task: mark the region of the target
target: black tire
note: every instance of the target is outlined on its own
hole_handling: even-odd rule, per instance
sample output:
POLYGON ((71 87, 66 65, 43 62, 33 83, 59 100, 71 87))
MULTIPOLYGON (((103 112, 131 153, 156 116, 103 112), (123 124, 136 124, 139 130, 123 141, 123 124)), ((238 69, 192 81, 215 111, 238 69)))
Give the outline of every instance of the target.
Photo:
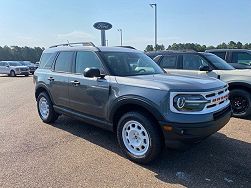
POLYGON ((25 74, 25 77, 28 77, 29 75, 30 74, 25 74))
POLYGON ((240 89, 233 89, 235 90, 231 90, 230 93, 229 99, 230 99, 233 112, 233 116, 239 118, 244 118, 250 115, 251 115, 251 94, 248 92, 244 90, 240 89))
POLYGON ((15 77, 16 75, 14 70, 12 70, 11 69, 10 74, 11 77, 15 77))
POLYGON ((142 113, 136 112, 128 112, 121 117, 118 123, 117 130, 117 136, 118 142, 123 152, 126 156, 128 158, 132 161, 142 164, 146 164, 151 162, 157 158, 161 152, 164 144, 163 143, 162 136, 160 131, 157 126, 159 126, 147 115, 142 113), (123 134, 123 129, 126 130, 124 127, 129 121, 134 121, 138 122, 143 126, 147 133, 149 137, 149 146, 145 153, 142 155, 136 155, 129 151, 125 145, 122 134, 123 134))
POLYGON ((56 121, 58 119, 59 115, 60 114, 56 113, 53 107, 53 104, 50 98, 47 93, 43 92, 41 93, 40 93, 37 99, 37 107, 39 115, 43 122, 48 123, 52 123, 56 121), (48 106, 49 110, 48 116, 45 118, 41 113, 39 107, 39 103, 41 99, 41 98, 45 98, 47 101, 48 106))

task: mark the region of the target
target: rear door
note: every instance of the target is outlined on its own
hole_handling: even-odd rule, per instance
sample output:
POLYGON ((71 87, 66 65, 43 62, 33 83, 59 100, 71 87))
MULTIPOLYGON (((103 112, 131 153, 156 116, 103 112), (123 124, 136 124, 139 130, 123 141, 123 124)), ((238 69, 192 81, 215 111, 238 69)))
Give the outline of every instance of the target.
POLYGON ((51 93, 55 104, 58 106, 65 107, 69 107, 69 76, 72 72, 72 64, 74 52, 60 52, 57 57, 53 67, 54 68, 53 73, 48 75, 47 78, 49 80, 50 84, 49 83, 51 93))
POLYGON ((85 69, 93 67, 99 68, 102 73, 104 69, 103 68, 102 63, 96 53, 91 51, 80 51, 76 53, 74 68, 74 74, 71 75, 69 79, 69 96, 71 109, 72 109, 85 115, 93 116, 97 117, 101 119, 105 119, 106 111, 106 105, 108 101, 109 93, 109 75, 102 79, 100 78, 88 78, 83 75, 85 69))

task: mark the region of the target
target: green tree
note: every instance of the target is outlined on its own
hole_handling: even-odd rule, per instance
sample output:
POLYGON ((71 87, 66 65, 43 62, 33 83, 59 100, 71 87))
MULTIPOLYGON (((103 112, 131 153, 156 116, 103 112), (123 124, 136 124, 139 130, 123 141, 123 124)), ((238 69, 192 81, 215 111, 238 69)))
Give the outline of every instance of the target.
POLYGON ((145 47, 145 52, 153 51, 154 50, 153 45, 147 45, 146 49, 145 47))

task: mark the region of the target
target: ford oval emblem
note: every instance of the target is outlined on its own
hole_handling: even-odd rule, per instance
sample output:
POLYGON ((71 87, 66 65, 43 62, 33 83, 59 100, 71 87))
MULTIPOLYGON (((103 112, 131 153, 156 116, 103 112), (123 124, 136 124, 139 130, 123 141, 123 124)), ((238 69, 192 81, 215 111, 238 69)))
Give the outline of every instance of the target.
POLYGON ((184 97, 179 97, 177 101, 177 105, 179 109, 181 109, 185 106, 186 100, 184 97))
POLYGON ((99 30, 108 30, 112 28, 112 24, 111 24, 107 22, 97 22, 92 26, 95 28, 99 30))

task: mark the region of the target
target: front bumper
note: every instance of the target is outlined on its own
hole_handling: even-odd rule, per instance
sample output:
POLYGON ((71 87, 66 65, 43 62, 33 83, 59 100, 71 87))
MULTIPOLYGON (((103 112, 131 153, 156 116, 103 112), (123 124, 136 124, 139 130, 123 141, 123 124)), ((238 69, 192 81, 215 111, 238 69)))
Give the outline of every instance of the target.
POLYGON ((29 75, 29 71, 18 71, 20 72, 16 72, 16 75, 29 75))
POLYGON ((159 122, 162 128, 164 135, 166 143, 174 141, 187 142, 197 142, 207 137, 216 132, 226 125, 229 121, 232 114, 231 106, 229 104, 227 107, 213 114, 214 119, 211 121, 196 123, 185 123, 163 122, 159 122))

